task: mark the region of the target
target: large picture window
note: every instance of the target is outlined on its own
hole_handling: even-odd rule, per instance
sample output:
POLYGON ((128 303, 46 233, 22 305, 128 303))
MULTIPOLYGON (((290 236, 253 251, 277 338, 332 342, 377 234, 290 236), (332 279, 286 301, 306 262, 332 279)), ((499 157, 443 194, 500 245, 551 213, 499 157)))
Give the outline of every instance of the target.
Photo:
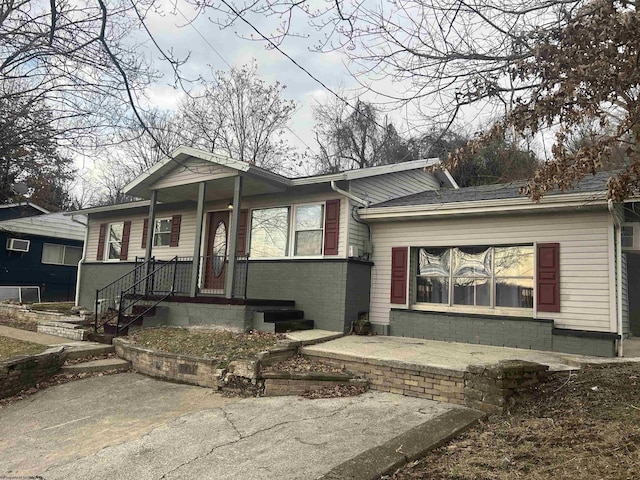
POLYGON ((288 245, 289 219, 289 207, 279 207, 277 208, 257 209, 252 211, 251 216, 251 229, 250 252, 252 258, 287 257, 288 245))
POLYGON ((534 255, 533 246, 524 246, 437 248, 422 247, 417 249, 416 302, 423 303, 488 307, 500 307, 533 308, 533 287, 534 255))
POLYGON ((107 260, 119 260, 120 258, 122 243, 122 239, 124 227, 124 223, 113 223, 109 224, 106 248, 107 248, 107 260))
POLYGON ((322 254, 324 211, 324 205, 320 204, 314 205, 303 205, 295 207, 294 234, 294 256, 317 256, 322 254))
POLYGON ((56 244, 52 244, 44 243, 43 248, 41 263, 46 264, 73 266, 77 266, 82 256, 82 249, 83 248, 56 244))

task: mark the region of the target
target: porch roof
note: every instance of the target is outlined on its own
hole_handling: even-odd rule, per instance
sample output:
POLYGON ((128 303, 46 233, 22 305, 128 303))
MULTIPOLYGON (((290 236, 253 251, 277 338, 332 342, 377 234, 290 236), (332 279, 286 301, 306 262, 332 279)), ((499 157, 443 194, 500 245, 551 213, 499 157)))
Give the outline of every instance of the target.
MULTIPOLYGON (((404 171, 422 169, 436 165, 441 161, 433 158, 366 168, 336 173, 294 178, 289 178, 245 162, 236 160, 218 153, 211 153, 189 147, 181 146, 166 158, 139 176, 124 188, 125 194, 141 198, 149 198, 152 188, 163 192, 157 199, 162 202, 195 199, 194 183, 204 181, 215 184, 215 189, 208 189, 207 200, 231 197, 233 189, 233 178, 239 175, 245 177, 243 192, 244 196, 261 194, 282 192, 291 188, 325 184, 329 184, 333 181, 346 181, 404 171), (189 172, 188 178, 167 182, 167 175, 180 168, 189 172), (192 167, 194 161, 199 162, 197 169, 192 167)), ((457 188, 457 184, 446 170, 433 173, 440 183, 449 187, 457 188)))

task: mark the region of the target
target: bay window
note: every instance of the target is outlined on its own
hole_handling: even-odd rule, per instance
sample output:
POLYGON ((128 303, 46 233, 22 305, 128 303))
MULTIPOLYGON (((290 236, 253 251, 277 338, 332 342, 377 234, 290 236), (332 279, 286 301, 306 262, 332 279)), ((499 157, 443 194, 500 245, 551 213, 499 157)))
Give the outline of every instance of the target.
POLYGON ((471 247, 443 248, 421 247, 417 249, 417 269, 415 302, 420 303, 441 304, 457 306, 533 308, 534 257, 533 246, 471 247))

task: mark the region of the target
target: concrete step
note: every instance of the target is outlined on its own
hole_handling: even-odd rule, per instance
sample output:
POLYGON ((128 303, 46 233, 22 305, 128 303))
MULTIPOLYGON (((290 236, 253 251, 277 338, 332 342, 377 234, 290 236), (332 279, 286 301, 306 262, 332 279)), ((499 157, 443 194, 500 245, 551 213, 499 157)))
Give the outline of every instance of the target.
POLYGON ((101 355, 115 352, 115 347, 112 345, 108 345, 100 343, 90 342, 76 342, 78 343, 64 344, 68 359, 78 359, 101 355))
POLYGON ((88 340, 108 345, 111 345, 114 337, 114 334, 104 333, 88 332, 88 340))
POLYGON ((116 370, 121 371, 127 370, 131 367, 131 363, 125 360, 118 358, 105 359, 97 360, 70 365, 65 365, 61 368, 62 373, 86 373, 103 372, 116 370))
POLYGON ((80 341, 87 339, 87 331, 82 329, 80 325, 70 324, 63 322, 47 322, 38 324, 36 332, 80 341))
POLYGON ((275 329, 275 333, 283 333, 296 331, 307 330, 312 330, 314 326, 314 320, 303 319, 301 320, 293 320, 281 321, 273 322, 275 329))
POLYGON ((304 319, 304 311, 300 310, 295 310, 266 310, 262 311, 263 315, 263 321, 271 323, 272 322, 276 322, 292 320, 299 320, 304 319))

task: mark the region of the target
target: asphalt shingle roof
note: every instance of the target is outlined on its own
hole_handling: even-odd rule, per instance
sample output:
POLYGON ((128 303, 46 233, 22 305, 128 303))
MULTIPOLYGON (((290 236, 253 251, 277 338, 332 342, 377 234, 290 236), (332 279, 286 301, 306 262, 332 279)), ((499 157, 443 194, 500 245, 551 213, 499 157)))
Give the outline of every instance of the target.
MULTIPOLYGON (((524 197, 518 190, 526 183, 522 182, 512 182, 503 184, 488 185, 455 189, 443 189, 436 191, 426 191, 390 200, 373 205, 370 207, 389 207, 467 202, 489 200, 495 200, 524 197)), ((606 190, 606 183, 612 172, 600 172, 595 175, 585 177, 574 189, 563 192, 559 191, 548 192, 547 195, 556 195, 565 193, 596 192, 606 190)))

